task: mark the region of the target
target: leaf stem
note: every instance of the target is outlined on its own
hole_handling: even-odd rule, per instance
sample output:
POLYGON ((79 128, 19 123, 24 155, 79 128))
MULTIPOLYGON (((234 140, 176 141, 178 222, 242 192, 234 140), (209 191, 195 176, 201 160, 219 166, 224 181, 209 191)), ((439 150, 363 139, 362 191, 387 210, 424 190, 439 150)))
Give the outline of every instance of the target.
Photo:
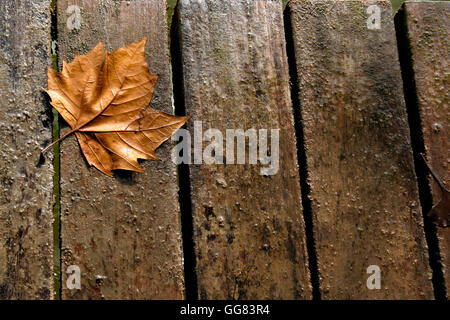
POLYGON ((426 159, 424 154, 422 153, 420 153, 428 169, 431 174, 431 175, 434 179, 440 188, 442 190, 446 189, 445 188, 443 184, 440 179, 436 176, 431 167, 426 159))
POLYGON ((41 153, 43 154, 54 145, 59 142, 61 141, 71 134, 78 130, 78 128, 75 128, 70 131, 62 136, 58 139, 54 141, 42 150, 41 153))

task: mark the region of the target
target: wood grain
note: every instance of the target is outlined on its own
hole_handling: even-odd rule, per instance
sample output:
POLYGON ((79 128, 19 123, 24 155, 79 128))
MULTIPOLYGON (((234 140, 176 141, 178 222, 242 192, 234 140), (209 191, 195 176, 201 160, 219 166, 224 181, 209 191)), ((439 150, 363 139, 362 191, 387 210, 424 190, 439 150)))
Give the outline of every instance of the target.
MULTIPOLYGON (((407 74, 412 82, 412 87, 409 93, 413 95, 410 108, 414 108, 413 113, 417 112, 419 122, 414 129, 422 143, 428 160, 436 174, 440 177, 445 186, 449 190, 450 178, 450 96, 449 89, 450 83, 449 74, 450 42, 449 38, 450 22, 450 2, 415 2, 413 3, 406 3, 397 23, 406 38, 410 56, 404 56, 403 59, 410 59, 411 74, 407 74)), ((447 289, 447 297, 450 286, 450 228, 438 228, 437 233, 444 278, 444 285, 447 289)), ((436 182, 428 174, 426 180, 431 191, 432 200, 427 211, 441 199, 441 192, 436 182)), ((424 174, 428 172, 424 167, 424 174)))
POLYGON ((261 175, 260 169, 266 166, 259 164, 239 164, 221 164, 196 164, 190 166, 191 192, 198 295, 200 299, 311 299, 311 292, 296 152, 296 143, 289 87, 289 71, 286 55, 281 1, 222 1, 218 0, 196 1, 179 1, 177 16, 174 22, 178 24, 183 78, 184 103, 186 111, 193 118, 187 123, 193 139, 194 121, 201 121, 203 132, 214 127, 223 134, 224 143, 227 129, 269 129, 279 129, 279 171, 273 175, 261 175))
MULTIPOLYGON (((146 161, 142 163, 145 173, 116 172, 113 178, 108 177, 93 168, 88 168, 74 136, 63 141, 61 148, 61 191, 63 282, 63 299, 179 299, 183 297, 183 273, 176 174, 176 168, 170 157, 171 143, 166 143, 156 152, 161 161, 146 161), (66 272, 68 265, 78 265, 81 269, 81 290, 68 290, 65 284, 67 277, 66 272)), ((72 60, 76 52, 83 54, 91 50, 101 40, 109 52, 147 37, 146 55, 150 71, 159 75, 151 105, 154 109, 173 113, 171 98, 172 92, 169 70, 170 65, 167 34, 165 1, 59 0, 57 4, 58 16, 58 34, 59 62, 72 60), (76 28, 76 23, 71 16, 75 13, 67 9, 74 4, 80 8, 81 20, 80 28, 76 28)))
POLYGON ((47 155, 45 160, 40 161, 40 149, 51 142, 51 107, 41 89, 46 86, 46 69, 50 64, 50 1, 39 1, 24 0, 20 1, 0 1, 0 139, 1 143, 0 160, 0 299, 51 299, 53 295, 53 241, 52 230, 53 180, 53 169, 51 153, 47 155))
POLYGON ((315 1, 291 1, 289 5, 298 78, 299 101, 304 135, 314 234, 320 281, 320 292, 323 299, 433 299, 433 291, 417 185, 414 169, 405 104, 402 92, 402 82, 390 1, 347 1, 319 0, 315 1), (368 278, 367 269, 372 264, 381 268, 381 288, 369 290, 366 284, 368 278), (376 5, 380 10, 380 29, 367 29, 368 5, 376 5))

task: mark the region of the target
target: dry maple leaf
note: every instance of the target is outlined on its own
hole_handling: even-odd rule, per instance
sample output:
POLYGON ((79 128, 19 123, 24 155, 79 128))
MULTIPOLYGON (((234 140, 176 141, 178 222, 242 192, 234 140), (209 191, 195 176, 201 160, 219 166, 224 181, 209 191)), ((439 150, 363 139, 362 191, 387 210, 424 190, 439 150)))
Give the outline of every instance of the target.
POLYGON ((43 153, 55 143, 63 139, 69 135, 75 133, 84 155, 88 163, 107 175, 112 176, 111 170, 120 169, 144 172, 136 159, 158 159, 154 151, 188 120, 189 116, 175 116, 148 108, 158 76, 149 73, 144 50, 147 38, 138 42, 117 50, 109 54, 100 43, 91 51, 85 55, 76 55, 74 61, 68 64, 64 62, 62 72, 57 72, 48 67, 48 88, 47 92, 51 98, 51 103, 70 126, 72 130, 44 149, 43 153))
POLYGON ((435 180, 441 191, 441 198, 439 202, 433 206, 428 215, 429 216, 433 217, 437 224, 442 227, 447 227, 450 219, 450 191, 445 188, 441 180, 436 176, 431 167, 427 161, 423 153, 420 153, 423 159, 434 180, 435 180))

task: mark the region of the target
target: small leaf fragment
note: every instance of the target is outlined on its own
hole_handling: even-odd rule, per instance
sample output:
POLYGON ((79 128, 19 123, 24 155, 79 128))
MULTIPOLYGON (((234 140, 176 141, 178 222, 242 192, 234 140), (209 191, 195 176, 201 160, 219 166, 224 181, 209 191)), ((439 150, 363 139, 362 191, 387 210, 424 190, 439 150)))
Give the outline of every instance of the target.
POLYGON ((450 191, 445 188, 440 178, 434 173, 432 168, 426 159, 423 153, 420 153, 425 163, 433 178, 439 187, 441 191, 441 198, 431 209, 428 214, 428 216, 432 217, 436 224, 442 227, 448 227, 450 219, 450 191))

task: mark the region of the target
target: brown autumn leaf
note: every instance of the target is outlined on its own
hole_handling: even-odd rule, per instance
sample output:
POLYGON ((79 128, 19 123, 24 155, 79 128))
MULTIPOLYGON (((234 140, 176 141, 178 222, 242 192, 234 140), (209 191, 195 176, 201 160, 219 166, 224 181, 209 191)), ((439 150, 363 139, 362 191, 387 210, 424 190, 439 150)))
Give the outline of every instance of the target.
POLYGON ((445 188, 441 180, 436 176, 431 167, 427 161, 423 153, 420 153, 423 159, 434 180, 435 180, 441 191, 441 198, 438 203, 434 205, 428 214, 430 216, 434 219, 439 226, 443 227, 447 227, 450 219, 450 191, 445 188))
POLYGON ((148 108, 158 76, 149 73, 144 50, 147 38, 108 54, 100 42, 92 51, 84 55, 77 55, 72 63, 63 63, 63 72, 57 72, 48 67, 48 88, 47 92, 51 98, 51 103, 70 126, 72 130, 44 149, 42 153, 46 151, 50 146, 71 134, 75 133, 84 155, 88 163, 107 175, 112 176, 111 170, 120 169, 144 172, 136 159, 147 159, 158 160, 154 151, 188 120, 189 116, 175 116, 148 108))

